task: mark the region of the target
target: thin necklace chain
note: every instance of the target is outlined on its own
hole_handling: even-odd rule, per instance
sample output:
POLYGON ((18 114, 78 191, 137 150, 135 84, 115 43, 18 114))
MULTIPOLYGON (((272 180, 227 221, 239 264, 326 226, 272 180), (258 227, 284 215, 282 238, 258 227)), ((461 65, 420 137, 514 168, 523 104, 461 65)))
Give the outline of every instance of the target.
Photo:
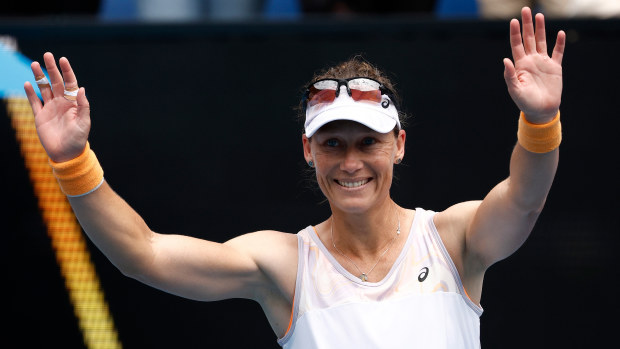
POLYGON ((368 281, 368 276, 374 269, 382 258, 387 253, 394 243, 396 239, 401 233, 400 228, 400 220, 398 212, 397 213, 398 224, 396 234, 389 244, 388 246, 380 256, 371 269, 367 273, 362 272, 358 266, 336 246, 333 234, 333 230, 334 222, 332 214, 331 231, 332 245, 337 252, 344 257, 353 264, 360 274, 359 278, 364 282, 368 281))

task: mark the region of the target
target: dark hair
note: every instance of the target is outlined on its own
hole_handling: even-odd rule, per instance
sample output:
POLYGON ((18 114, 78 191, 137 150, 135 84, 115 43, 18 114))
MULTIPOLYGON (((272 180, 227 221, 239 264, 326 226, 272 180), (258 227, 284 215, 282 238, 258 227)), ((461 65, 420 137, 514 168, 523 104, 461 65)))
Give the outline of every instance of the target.
MULTIPOLYGON (((394 83, 389 79, 385 73, 359 55, 356 55, 351 58, 335 65, 321 70, 314 74, 313 78, 303 86, 304 93, 307 86, 318 80, 328 78, 344 79, 356 77, 367 77, 375 80, 379 82, 392 92, 395 104, 401 106, 401 99, 394 87, 394 83)), ((303 108, 303 103, 300 98, 300 102, 297 108, 298 120, 303 124, 305 120, 305 114, 303 108)), ((408 117, 402 110, 398 110, 399 120, 403 128, 408 117)))

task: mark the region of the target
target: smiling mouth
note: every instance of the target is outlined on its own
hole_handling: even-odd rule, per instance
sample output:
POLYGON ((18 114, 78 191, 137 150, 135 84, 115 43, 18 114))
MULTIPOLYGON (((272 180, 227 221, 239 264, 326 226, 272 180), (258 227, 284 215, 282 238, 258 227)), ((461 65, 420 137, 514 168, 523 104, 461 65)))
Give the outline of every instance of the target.
POLYGON ((348 188, 355 188, 360 187, 364 185, 370 181, 370 179, 363 179, 365 180, 353 181, 347 181, 335 180, 340 186, 348 188))

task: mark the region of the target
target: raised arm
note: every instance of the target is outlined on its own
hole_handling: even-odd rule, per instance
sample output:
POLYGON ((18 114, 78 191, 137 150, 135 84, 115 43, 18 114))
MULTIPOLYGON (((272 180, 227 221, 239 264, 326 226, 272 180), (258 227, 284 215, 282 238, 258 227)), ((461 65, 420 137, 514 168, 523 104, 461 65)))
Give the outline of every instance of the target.
POLYGON ((558 135, 551 125, 557 125, 562 88, 562 71, 561 64, 565 43, 565 32, 559 31, 552 57, 548 57, 543 14, 537 14, 535 31, 531 10, 525 7, 522 11, 522 36, 519 21, 514 18, 510 23, 510 41, 514 63, 509 59, 504 59, 504 75, 510 96, 523 113, 521 122, 519 140, 513 151, 510 162, 510 176, 493 188, 483 200, 458 204, 437 215, 436 223, 452 240, 461 242, 455 250, 462 258, 463 270, 481 281, 484 270, 494 263, 509 256, 521 246, 529 235, 544 205, 556 171, 558 160, 557 143, 531 144, 523 127, 543 128, 551 135, 558 135))
MULTIPOLYGON (((283 263, 269 254, 273 248, 279 247, 281 252, 278 256, 296 261, 296 256, 288 256, 286 252, 296 253, 296 239, 294 235, 271 232, 261 232, 245 235, 223 244, 177 235, 159 234, 151 231, 142 218, 120 197, 108 186, 100 173, 93 184, 83 190, 91 193, 73 192, 63 188, 80 223, 89 237, 111 262, 125 274, 162 290, 192 299, 205 300, 239 297, 261 300, 261 291, 271 292, 274 285, 282 283, 282 274, 274 274, 272 270, 283 270, 271 264, 283 263), (292 244, 293 249, 287 249, 292 244)), ((44 76, 39 62, 32 63, 32 71, 39 82, 43 103, 35 93, 32 85, 26 83, 24 87, 34 113, 38 135, 55 169, 87 156, 90 152, 85 152, 90 126, 90 107, 83 88, 78 88, 78 82, 68 60, 64 57, 59 60, 60 71, 51 53, 46 53, 43 58, 52 84, 46 84, 40 78, 44 76)), ((291 280, 291 296, 294 283, 294 276, 283 279, 291 280)))

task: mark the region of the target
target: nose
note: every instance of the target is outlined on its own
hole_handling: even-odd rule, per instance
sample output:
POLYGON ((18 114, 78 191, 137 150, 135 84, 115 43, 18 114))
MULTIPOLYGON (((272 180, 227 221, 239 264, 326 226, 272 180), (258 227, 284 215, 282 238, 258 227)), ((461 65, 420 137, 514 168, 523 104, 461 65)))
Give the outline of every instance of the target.
POLYGON ((359 170, 363 167, 363 163, 359 155, 355 149, 348 149, 345 153, 342 161, 340 167, 341 170, 349 173, 353 173, 359 170))

